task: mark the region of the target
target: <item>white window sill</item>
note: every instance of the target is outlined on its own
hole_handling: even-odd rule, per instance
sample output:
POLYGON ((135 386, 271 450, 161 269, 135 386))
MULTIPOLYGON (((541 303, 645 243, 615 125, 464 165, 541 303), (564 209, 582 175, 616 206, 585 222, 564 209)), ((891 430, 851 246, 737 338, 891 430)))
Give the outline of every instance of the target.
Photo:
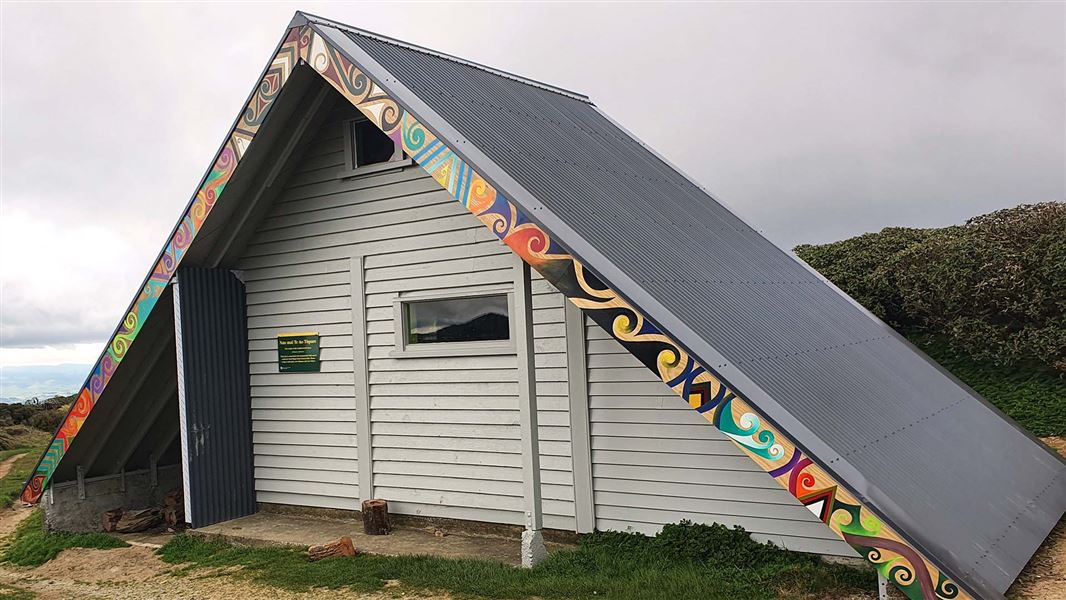
POLYGON ((378 163, 361 166, 354 169, 350 169, 342 171, 337 175, 337 179, 348 179, 381 173, 387 171, 402 169, 414 165, 413 159, 409 158, 404 158, 400 160, 378 163))

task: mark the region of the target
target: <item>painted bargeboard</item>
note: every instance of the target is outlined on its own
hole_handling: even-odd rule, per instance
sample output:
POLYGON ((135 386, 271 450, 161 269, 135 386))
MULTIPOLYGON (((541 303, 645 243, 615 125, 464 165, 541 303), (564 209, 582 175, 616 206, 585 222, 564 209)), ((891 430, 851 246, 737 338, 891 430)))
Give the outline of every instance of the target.
POLYGON ((613 336, 695 409, 722 432, 910 598, 935 600, 967 597, 960 588, 904 541, 792 442, 773 427, 712 372, 702 366, 612 290, 594 276, 410 113, 406 112, 388 93, 319 35, 311 31, 300 37, 307 45, 307 62, 367 117, 376 124, 456 199, 527 263, 613 336))
POLYGON ((170 283, 189 246, 200 230, 262 124, 274 101, 299 60, 299 30, 293 29, 288 32, 246 107, 215 158, 209 171, 170 239, 161 252, 143 287, 135 298, 117 330, 108 342, 104 350, 20 495, 24 502, 35 503, 39 500, 49 480, 98 400, 160 298, 163 291, 170 283))
POLYGON ((526 216, 386 92, 309 26, 290 30, 257 91, 219 155, 211 171, 126 318, 78 398, 23 493, 23 501, 37 502, 48 480, 136 335, 246 150, 299 57, 306 62, 383 131, 492 232, 595 321, 758 464, 913 600, 969 598, 964 592, 791 441, 710 370, 700 364, 572 256, 526 216))

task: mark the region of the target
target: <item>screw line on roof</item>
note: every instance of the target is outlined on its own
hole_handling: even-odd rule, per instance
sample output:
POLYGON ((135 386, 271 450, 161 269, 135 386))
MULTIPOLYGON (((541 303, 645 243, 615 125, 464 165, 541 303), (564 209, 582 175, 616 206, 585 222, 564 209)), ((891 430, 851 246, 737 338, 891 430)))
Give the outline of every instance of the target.
POLYGON ((577 100, 587 104, 594 105, 587 95, 582 94, 505 71, 472 61, 382 35, 318 17, 305 13, 301 13, 310 23, 330 27, 344 32, 350 35, 354 35, 378 41, 387 44, 470 67, 496 76, 577 100))
MULTIPOLYGON (((989 556, 999 543, 1005 538, 1007 533, 1016 523, 1021 516, 1036 506, 1037 500, 1043 496, 1061 477, 1066 471, 1060 471, 1049 481, 1047 485, 1020 510, 1008 524, 1000 535, 993 539, 993 542, 985 552, 973 563, 975 567, 980 566, 981 562, 989 556)), ((972 567, 963 573, 963 579, 967 577, 974 571, 972 567)))

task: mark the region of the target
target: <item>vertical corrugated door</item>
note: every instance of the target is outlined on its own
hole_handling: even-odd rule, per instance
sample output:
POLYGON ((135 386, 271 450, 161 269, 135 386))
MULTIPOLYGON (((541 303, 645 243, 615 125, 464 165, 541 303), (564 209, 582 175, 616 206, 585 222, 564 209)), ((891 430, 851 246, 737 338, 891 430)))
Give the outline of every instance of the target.
POLYGON ((186 502, 187 512, 186 519, 195 528, 255 513, 256 505, 253 478, 249 376, 244 285, 230 270, 216 269, 182 268, 178 273, 179 332, 182 406, 186 502))

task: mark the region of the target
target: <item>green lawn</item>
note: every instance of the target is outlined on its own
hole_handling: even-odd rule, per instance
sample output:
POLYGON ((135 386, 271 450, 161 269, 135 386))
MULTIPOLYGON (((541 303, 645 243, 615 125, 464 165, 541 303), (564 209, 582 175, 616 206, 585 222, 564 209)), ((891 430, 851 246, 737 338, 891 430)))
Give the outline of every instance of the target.
POLYGON ((0 556, 0 560, 20 566, 38 566, 54 558, 63 550, 70 548, 92 548, 105 549, 127 547, 127 543, 116 537, 102 533, 84 533, 46 532, 43 528, 43 513, 38 509, 18 526, 10 543, 0 556))
POLYGON ((608 533, 586 535, 578 549, 558 551, 534 569, 524 569, 493 562, 414 556, 393 557, 363 556, 309 562, 303 552, 291 549, 238 547, 179 534, 158 552, 166 562, 189 565, 186 569, 241 566, 244 573, 259 583, 300 592, 316 587, 346 588, 367 592, 381 590, 388 581, 399 581, 403 589, 444 591, 462 597, 513 599, 532 598, 558 599, 571 598, 730 600, 740 598, 751 600, 802 599, 845 597, 857 591, 875 589, 876 579, 872 570, 829 565, 812 556, 790 553, 752 541, 744 531, 715 526, 681 524, 669 526, 654 539, 636 534, 608 533))

